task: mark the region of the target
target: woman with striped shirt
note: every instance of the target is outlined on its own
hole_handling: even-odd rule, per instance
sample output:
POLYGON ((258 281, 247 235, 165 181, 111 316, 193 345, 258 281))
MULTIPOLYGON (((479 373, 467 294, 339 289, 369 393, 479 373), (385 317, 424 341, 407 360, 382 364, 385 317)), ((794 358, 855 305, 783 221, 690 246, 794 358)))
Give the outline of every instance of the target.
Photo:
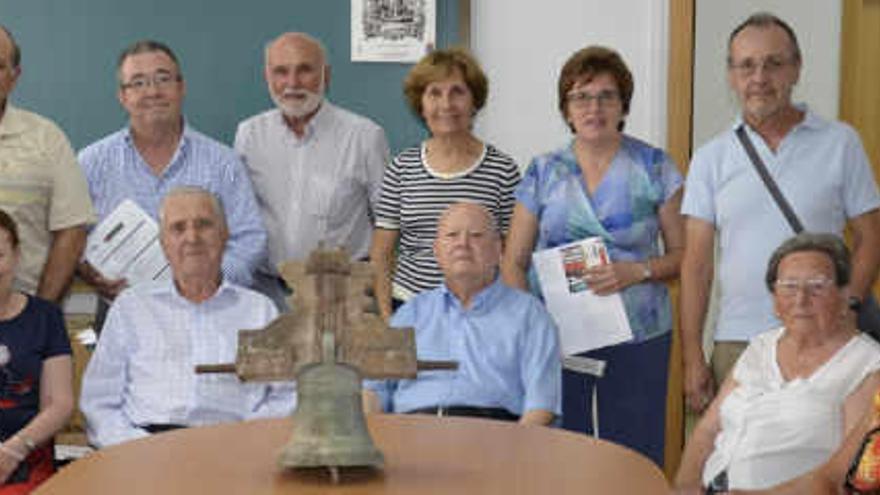
POLYGON ((474 58, 462 49, 435 50, 413 67, 404 82, 404 92, 411 109, 419 115, 430 132, 430 137, 419 146, 406 149, 395 157, 385 174, 376 211, 375 228, 370 255, 376 274, 375 291, 381 315, 387 320, 395 307, 420 292, 442 284, 442 276, 434 258, 432 247, 440 214, 451 204, 464 201, 482 204, 492 212, 501 232, 506 232, 514 202, 513 193, 520 179, 519 168, 510 157, 475 137, 471 131, 474 115, 485 105, 489 82, 474 58), (397 246, 396 268, 394 261, 397 246))

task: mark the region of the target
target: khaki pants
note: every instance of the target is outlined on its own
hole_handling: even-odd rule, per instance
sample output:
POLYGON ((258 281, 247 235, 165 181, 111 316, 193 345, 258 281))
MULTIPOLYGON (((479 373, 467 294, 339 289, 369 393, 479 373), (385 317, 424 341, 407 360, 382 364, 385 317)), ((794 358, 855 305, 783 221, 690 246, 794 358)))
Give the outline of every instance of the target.
POLYGON ((732 369, 741 354, 747 346, 749 342, 731 341, 715 342, 712 353, 710 363, 716 386, 716 392, 721 386, 725 379, 732 369))
MULTIPOLYGON (((710 365, 715 383, 717 392, 724 380, 730 372, 741 354, 747 346, 749 342, 729 341, 714 342, 713 350, 711 354, 710 365)), ((688 438, 701 415, 687 410, 685 417, 685 437, 688 438)))

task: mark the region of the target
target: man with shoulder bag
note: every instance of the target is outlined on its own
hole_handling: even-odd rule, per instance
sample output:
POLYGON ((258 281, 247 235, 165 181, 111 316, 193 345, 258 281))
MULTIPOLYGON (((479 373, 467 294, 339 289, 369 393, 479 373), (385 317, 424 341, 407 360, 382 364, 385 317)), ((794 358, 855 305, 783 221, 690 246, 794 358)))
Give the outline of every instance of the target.
POLYGON ((847 292, 851 308, 859 313, 859 328, 875 336, 880 335, 880 309, 869 293, 880 262, 880 198, 871 168, 857 133, 844 123, 825 120, 803 105, 792 103, 791 93, 800 76, 802 58, 795 33, 786 22, 771 14, 758 12, 733 29, 728 42, 728 81, 740 104, 741 115, 730 129, 718 135, 695 152, 688 174, 682 210, 686 218, 686 243, 681 272, 681 318, 686 398, 689 409, 700 413, 711 401, 716 383, 720 383, 752 336, 780 325, 771 301, 762 290, 762 271, 774 247, 799 230, 840 234, 849 227, 854 270, 847 292), (714 335, 715 345, 709 369, 702 352, 702 333, 712 280, 716 231, 719 239, 720 308, 714 335))

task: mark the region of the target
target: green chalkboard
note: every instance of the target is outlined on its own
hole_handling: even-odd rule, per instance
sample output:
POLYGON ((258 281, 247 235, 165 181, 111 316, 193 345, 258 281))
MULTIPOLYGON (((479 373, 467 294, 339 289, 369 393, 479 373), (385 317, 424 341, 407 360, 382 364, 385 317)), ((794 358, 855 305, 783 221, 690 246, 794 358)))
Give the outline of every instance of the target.
MULTIPOLYGON (((305 31, 322 40, 328 48, 332 77, 328 98, 336 104, 369 117, 384 127, 394 152, 423 140, 425 131, 403 101, 401 82, 411 65, 391 63, 354 63, 350 61, 350 0, 0 0, 0 22, 12 30, 22 48, 22 74, 12 98, 15 104, 52 118, 66 131, 76 150, 124 126, 127 118, 116 99, 115 64, 120 50, 137 39, 152 38, 169 44, 179 57, 187 84, 185 111, 188 121, 200 131, 231 145, 237 122, 272 106, 262 74, 264 43, 285 31, 305 31)), ((460 39, 458 21, 459 0, 437 0, 437 47, 451 46, 460 39)))

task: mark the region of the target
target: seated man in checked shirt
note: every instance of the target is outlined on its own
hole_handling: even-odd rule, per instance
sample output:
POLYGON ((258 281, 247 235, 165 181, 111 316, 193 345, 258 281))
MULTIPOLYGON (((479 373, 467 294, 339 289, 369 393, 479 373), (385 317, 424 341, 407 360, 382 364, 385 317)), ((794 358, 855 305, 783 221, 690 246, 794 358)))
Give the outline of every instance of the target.
POLYGON ((237 353, 237 330, 261 328, 277 316, 275 306, 267 297, 224 280, 221 271, 221 263, 228 232, 222 206, 212 193, 196 187, 179 187, 166 194, 160 208, 160 242, 172 269, 173 280, 139 285, 123 291, 110 310, 96 349, 84 376, 80 406, 87 419, 89 441, 99 448, 175 428, 290 414, 295 398, 293 384, 240 383, 234 375, 196 375, 195 365, 233 362, 237 353))

